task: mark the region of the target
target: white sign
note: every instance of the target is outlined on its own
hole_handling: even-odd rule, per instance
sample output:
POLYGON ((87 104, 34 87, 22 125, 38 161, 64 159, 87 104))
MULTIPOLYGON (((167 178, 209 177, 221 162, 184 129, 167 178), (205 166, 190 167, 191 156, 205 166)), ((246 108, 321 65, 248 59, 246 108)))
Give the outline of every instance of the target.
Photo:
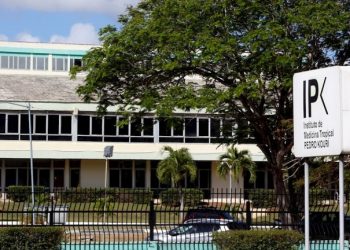
MULTIPOLYGON (((342 92, 343 80, 342 72, 349 71, 346 67, 330 67, 321 69, 298 73, 294 75, 293 82, 294 133, 294 154, 298 157, 308 157, 319 156, 340 155, 343 151, 342 138, 343 134, 342 113, 343 108, 342 97, 342 92)), ((350 101, 350 92, 348 92, 349 96, 348 98, 350 101)), ((349 83, 350 85, 350 78, 348 78, 349 83)))

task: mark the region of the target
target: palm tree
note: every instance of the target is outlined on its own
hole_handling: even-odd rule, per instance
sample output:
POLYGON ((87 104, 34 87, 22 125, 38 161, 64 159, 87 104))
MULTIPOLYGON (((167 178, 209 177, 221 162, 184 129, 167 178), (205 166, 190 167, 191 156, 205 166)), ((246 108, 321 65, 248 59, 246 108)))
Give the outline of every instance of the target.
POLYGON ((160 182, 166 184, 171 184, 171 188, 178 188, 179 195, 180 199, 179 198, 180 206, 180 220, 184 219, 183 218, 184 202, 184 194, 181 189, 181 181, 186 177, 184 176, 189 176, 191 182, 195 181, 197 174, 197 168, 192 158, 192 157, 187 148, 182 148, 175 150, 169 146, 164 146, 162 150, 164 152, 168 152, 168 156, 164 159, 158 163, 157 170, 157 176, 160 182))
POLYGON ((250 175, 249 182, 255 182, 256 177, 255 170, 255 164, 252 160, 247 150, 243 150, 239 151, 233 144, 227 151, 226 153, 222 154, 219 158, 220 163, 217 168, 217 173, 222 177, 226 177, 230 173, 230 192, 232 188, 232 177, 238 182, 239 178, 242 174, 244 169, 249 171, 250 175))
POLYGON ((187 148, 182 148, 175 150, 169 146, 164 146, 162 150, 163 152, 167 152, 169 153, 167 157, 158 163, 157 172, 157 176, 160 182, 164 184, 171 184, 171 188, 181 188, 181 182, 185 177, 186 175, 189 176, 191 182, 195 180, 197 175, 197 168, 192 158, 192 157, 187 148))

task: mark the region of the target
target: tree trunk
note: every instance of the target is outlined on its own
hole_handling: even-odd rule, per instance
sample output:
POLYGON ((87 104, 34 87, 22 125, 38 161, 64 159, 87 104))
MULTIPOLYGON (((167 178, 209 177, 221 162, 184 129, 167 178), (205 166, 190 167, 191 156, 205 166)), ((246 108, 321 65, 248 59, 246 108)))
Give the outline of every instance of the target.
POLYGON ((180 211, 179 215, 180 223, 182 223, 184 218, 184 192, 183 192, 181 187, 177 189, 179 190, 180 203, 180 211))
POLYGON ((287 188, 283 180, 284 178, 283 173, 282 166, 274 168, 274 188, 276 196, 276 205, 278 209, 279 212, 280 210, 279 217, 280 222, 281 220, 282 226, 288 227, 288 225, 292 224, 290 205, 290 199, 288 191, 287 193, 287 188))

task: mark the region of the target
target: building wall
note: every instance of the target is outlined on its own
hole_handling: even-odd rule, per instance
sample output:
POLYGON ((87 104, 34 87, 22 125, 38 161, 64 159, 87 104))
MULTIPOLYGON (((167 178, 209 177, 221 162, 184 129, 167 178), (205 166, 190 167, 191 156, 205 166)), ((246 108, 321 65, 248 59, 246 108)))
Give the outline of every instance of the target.
MULTIPOLYGON (((212 175, 212 188, 217 189, 222 189, 224 190, 229 189, 229 175, 228 175, 224 178, 219 176, 217 172, 217 165, 220 163, 217 161, 213 161, 212 163, 212 167, 211 171, 212 175)), ((243 189, 244 182, 243 177, 244 176, 240 176, 238 180, 239 181, 232 179, 232 189, 234 190, 238 190, 243 189)))
POLYGON ((80 179, 81 187, 104 187, 105 169, 105 161, 103 160, 82 160, 81 163, 80 175, 80 179))

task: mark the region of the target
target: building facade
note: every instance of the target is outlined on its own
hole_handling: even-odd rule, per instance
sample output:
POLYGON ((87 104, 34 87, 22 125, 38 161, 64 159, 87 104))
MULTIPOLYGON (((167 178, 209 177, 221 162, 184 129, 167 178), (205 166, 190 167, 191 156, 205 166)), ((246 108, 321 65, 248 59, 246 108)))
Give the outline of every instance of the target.
MULTIPOLYGON (((51 189, 75 187, 104 187, 106 181, 108 187, 137 188, 160 188, 165 186, 157 182, 156 169, 158 162, 167 156, 161 150, 166 144, 176 149, 183 147, 188 148, 198 168, 197 180, 193 183, 184 180, 185 187, 214 188, 228 188, 229 178, 220 178, 216 172, 219 156, 226 151, 226 146, 219 144, 218 138, 234 133, 234 121, 196 111, 176 113, 172 123, 164 118, 157 118, 151 113, 132 120, 117 113, 115 107, 110 107, 106 115, 101 117, 96 112, 96 104, 83 102, 76 93, 77 86, 84 84, 84 72, 72 80, 69 76, 70 67, 82 65, 82 57, 92 46, 88 45, 0 42, 0 182, 2 191, 11 185, 30 185, 30 159, 33 159, 34 172, 34 183, 51 189), (113 155, 109 158, 104 157, 105 146, 113 146, 113 155), (105 169, 107 169, 107 178, 105 181, 105 169), (122 123, 126 125, 115 126, 122 123)), ((253 187, 269 188, 272 182, 271 176, 264 168, 264 156, 254 143, 237 144, 238 149, 248 149, 252 159, 258 163, 257 182, 253 187)), ((233 188, 242 188, 246 185, 243 175, 238 182, 234 182, 233 188)))

